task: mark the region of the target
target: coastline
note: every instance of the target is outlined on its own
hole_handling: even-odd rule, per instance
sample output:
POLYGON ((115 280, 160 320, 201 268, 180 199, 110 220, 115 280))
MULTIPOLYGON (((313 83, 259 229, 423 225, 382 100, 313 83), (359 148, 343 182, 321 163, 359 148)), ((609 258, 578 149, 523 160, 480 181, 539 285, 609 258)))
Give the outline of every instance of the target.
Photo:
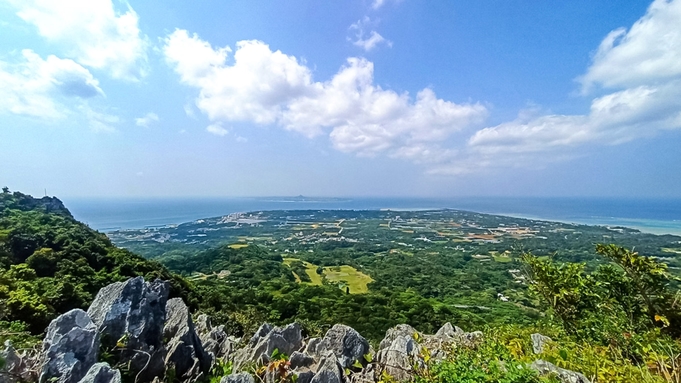
POLYGON ((74 199, 65 201, 74 216, 94 229, 105 232, 117 230, 150 228, 183 223, 201 219, 242 212, 281 210, 379 210, 412 211, 451 209, 536 220, 610 227, 620 226, 635 229, 645 233, 681 235, 681 200, 652 200, 537 198, 480 198, 434 199, 402 198, 337 198, 302 200, 285 200, 281 198, 164 199, 74 199))

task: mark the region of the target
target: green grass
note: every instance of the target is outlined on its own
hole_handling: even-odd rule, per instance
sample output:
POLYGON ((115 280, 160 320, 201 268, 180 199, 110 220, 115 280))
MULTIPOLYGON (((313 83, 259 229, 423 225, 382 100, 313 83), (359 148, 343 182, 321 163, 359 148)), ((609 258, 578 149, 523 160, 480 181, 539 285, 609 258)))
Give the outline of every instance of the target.
POLYGON ((503 263, 509 263, 513 261, 513 258, 507 256, 503 256, 495 255, 493 257, 496 262, 503 263))
POLYGON ((367 284, 374 280, 369 276, 348 265, 340 266, 340 271, 333 271, 334 267, 324 267, 324 274, 329 281, 336 282, 346 282, 351 294, 359 294, 368 292, 367 284))
MULTIPOLYGON (((360 294, 368 292, 367 284, 373 281, 371 277, 352 267, 347 265, 333 267, 323 267, 323 273, 328 281, 336 283, 343 283, 343 288, 348 287, 351 294, 360 294)), ((307 282, 313 285, 322 285, 322 276, 316 273, 318 266, 296 258, 284 258, 283 263, 288 266, 295 261, 301 261, 306 267, 306 272, 310 278, 311 282, 307 282)), ((297 275, 294 275, 297 282, 302 283, 297 275)))

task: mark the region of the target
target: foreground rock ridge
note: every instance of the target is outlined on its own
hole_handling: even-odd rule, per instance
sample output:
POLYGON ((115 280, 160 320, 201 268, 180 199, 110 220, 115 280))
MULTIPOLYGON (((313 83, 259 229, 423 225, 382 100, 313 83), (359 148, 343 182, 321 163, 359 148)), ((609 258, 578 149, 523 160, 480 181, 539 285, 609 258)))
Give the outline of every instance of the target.
MULTIPOLYGON (((279 328, 265 322, 247 342, 228 335, 222 326, 214 326, 206 315, 200 315, 194 322, 187 306, 180 298, 168 299, 168 283, 158 280, 150 282, 138 277, 109 285, 101 289, 87 311, 74 309, 51 321, 38 354, 17 353, 8 341, 0 355, 5 364, 0 369, 0 383, 36 382, 43 383, 143 383, 217 381, 221 383, 289 382, 294 383, 355 383, 385 381, 386 375, 395 381, 411 381, 419 370, 428 369, 428 360, 441 361, 458 348, 475 349, 483 340, 483 332, 466 332, 448 322, 433 335, 422 334, 406 323, 387 330, 376 351, 363 336, 348 326, 336 324, 321 338, 304 338, 302 328, 297 322, 279 328), (230 373, 221 377, 215 371, 228 371, 215 366, 231 366, 230 373)), ((529 366, 541 375, 550 375, 565 383, 589 383, 588 379, 581 374, 560 368, 539 358, 529 366)), ((532 334, 533 350, 538 354, 551 339, 540 334, 532 334)))

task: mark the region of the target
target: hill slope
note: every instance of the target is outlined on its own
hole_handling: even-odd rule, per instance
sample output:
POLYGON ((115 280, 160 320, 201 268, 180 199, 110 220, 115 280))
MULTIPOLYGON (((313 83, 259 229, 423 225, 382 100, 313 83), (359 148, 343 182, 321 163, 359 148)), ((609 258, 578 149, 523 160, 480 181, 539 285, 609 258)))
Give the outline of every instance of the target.
POLYGON ((134 276, 143 276, 148 280, 160 278, 171 281, 171 296, 182 296, 189 304, 193 302, 189 282, 170 272, 159 263, 147 260, 126 250, 115 247, 106 236, 77 221, 59 199, 52 197, 36 198, 17 192, 11 193, 5 188, 0 195, 0 319, 12 322, 24 322, 33 333, 41 332, 51 320, 59 314, 74 308, 84 308, 90 303, 99 289, 115 281, 122 281, 134 276))

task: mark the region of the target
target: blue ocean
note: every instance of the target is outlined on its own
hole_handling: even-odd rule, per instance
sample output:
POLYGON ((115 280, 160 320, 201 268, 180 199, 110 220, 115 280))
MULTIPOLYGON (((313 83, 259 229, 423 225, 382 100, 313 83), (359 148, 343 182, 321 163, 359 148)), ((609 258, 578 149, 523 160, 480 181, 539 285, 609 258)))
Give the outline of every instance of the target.
POLYGON ((77 219, 100 231, 141 228, 177 224, 203 218, 225 215, 230 213, 269 210, 344 209, 350 210, 383 209, 406 210, 419 210, 447 208, 518 217, 594 225, 621 226, 635 228, 647 233, 681 235, 681 199, 573 198, 513 198, 475 197, 442 199, 420 198, 342 198, 273 197, 269 198, 202 198, 180 199, 124 199, 84 198, 64 199, 65 203, 77 219))

